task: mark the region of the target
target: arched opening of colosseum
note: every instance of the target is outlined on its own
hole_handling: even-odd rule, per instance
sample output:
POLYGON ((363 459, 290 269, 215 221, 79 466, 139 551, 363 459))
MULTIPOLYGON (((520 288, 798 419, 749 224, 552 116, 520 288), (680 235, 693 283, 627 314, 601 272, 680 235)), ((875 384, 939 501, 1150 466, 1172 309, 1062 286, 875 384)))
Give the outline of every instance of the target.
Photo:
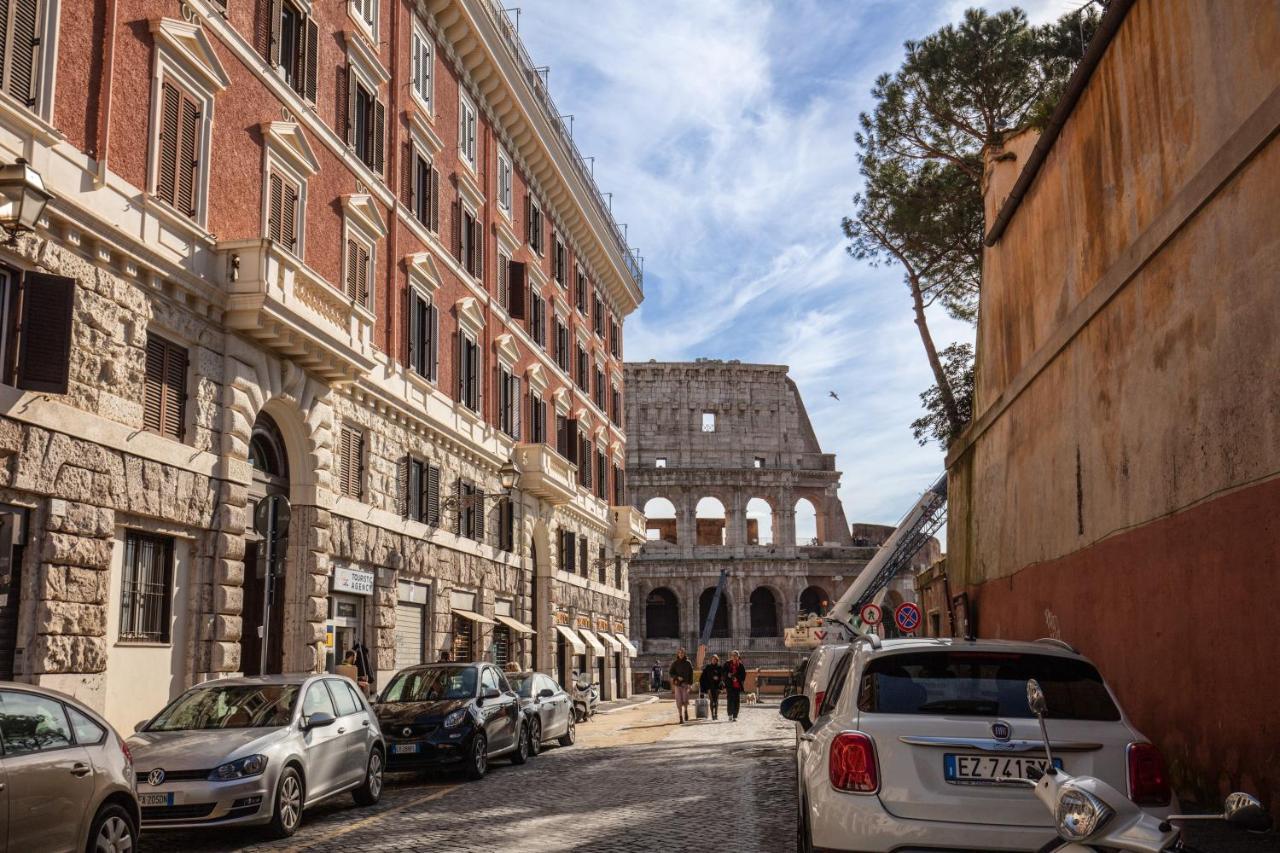
MULTIPOLYGON (((711 638, 726 638, 730 636, 729 623, 729 609, 730 605, 728 592, 721 595, 712 626, 711 638)), ((699 621, 698 626, 700 632, 704 629, 715 592, 715 587, 708 587, 702 593, 699 599, 699 621)))
POLYGON ((808 614, 825 615, 830 606, 830 601, 827 591, 817 586, 809 586, 801 593, 799 601, 799 610, 801 614, 808 614))
POLYGON ((769 502, 762 498, 751 498, 746 505, 747 545, 774 545, 773 520, 773 509, 769 502))
POLYGON ((679 609, 677 595, 669 588, 661 587, 650 592, 646 600, 645 622, 647 639, 677 639, 679 635, 679 609))
POLYGON ((813 503, 807 498, 799 498, 794 507, 795 528, 795 544, 799 546, 816 545, 821 543, 818 537, 817 512, 813 503))
POLYGON ((779 625, 778 600, 772 590, 763 586, 756 588, 750 595, 750 637, 779 637, 778 623, 779 625))
POLYGON ((696 509, 696 545, 720 546, 725 544, 725 536, 726 518, 724 505, 720 500, 714 497, 704 497, 697 502, 696 509))
POLYGON ((661 541, 674 544, 678 543, 676 513, 674 504, 668 499, 663 497, 655 497, 646 502, 643 511, 646 518, 646 538, 650 541, 661 541))

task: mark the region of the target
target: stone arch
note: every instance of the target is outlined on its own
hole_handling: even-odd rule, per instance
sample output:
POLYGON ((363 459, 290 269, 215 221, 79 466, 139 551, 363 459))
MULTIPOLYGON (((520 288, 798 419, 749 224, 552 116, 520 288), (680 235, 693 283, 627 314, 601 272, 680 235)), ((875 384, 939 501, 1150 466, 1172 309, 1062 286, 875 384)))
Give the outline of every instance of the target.
POLYGON ((678 544, 678 511, 674 502, 663 496, 655 496, 648 499, 643 506, 643 513, 646 519, 646 537, 649 542, 667 542, 673 544, 678 544))
POLYGON ((645 600, 645 639, 678 639, 680 635, 679 600, 674 590, 664 586, 655 588, 648 593, 645 600))
POLYGON ((796 501, 794 508, 795 545, 802 546, 821 543, 819 527, 820 516, 817 505, 810 497, 801 496, 796 501))
POLYGON ((801 615, 811 614, 824 615, 831 606, 831 600, 827 590, 814 584, 805 588, 799 596, 799 611, 801 615))
POLYGON ((726 537, 727 514, 725 504, 720 498, 713 495, 707 495, 699 499, 695 505, 696 545, 724 546, 726 537))
POLYGON ((766 546, 776 544, 776 517, 773 505, 769 499, 761 497, 750 497, 745 506, 747 544, 766 546))
POLYGON ((770 586, 762 585, 757 587, 751 592, 749 602, 750 629, 749 633, 751 637, 781 637, 780 622, 780 597, 770 586))
MULTIPOLYGON (((722 595, 715 616, 711 633, 711 638, 726 638, 731 636, 730 615, 731 604, 728 589, 722 595)), ((698 630, 700 634, 706 623, 716 587, 706 587, 699 596, 698 617, 698 630)))

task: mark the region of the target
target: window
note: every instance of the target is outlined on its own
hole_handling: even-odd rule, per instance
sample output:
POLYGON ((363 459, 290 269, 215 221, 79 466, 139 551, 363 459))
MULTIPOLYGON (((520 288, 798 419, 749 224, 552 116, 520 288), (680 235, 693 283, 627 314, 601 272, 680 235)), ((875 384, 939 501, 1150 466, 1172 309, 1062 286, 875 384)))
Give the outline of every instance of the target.
POLYGON ((166 77, 161 84, 156 146, 155 196, 186 216, 196 219, 199 208, 201 157, 204 118, 202 102, 166 77))
POLYGON ((304 697, 301 711, 304 721, 316 714, 326 714, 336 718, 337 714, 331 695, 323 682, 317 681, 309 687, 304 697))
POLYGON ((293 0, 283 0, 273 5, 275 16, 271 22, 270 31, 263 33, 268 43, 263 55, 277 70, 281 77, 301 96, 312 103, 316 100, 319 37, 317 24, 293 0))
POLYGON ((458 336, 459 340, 457 370, 458 382, 457 399, 474 412, 480 412, 480 384, 481 380, 480 349, 475 339, 468 334, 460 332, 458 336))
POLYGON ((618 388, 614 387, 611 391, 611 418, 614 423, 621 426, 622 422, 621 417, 621 394, 618 388))
POLYGON ((616 318, 610 316, 610 348, 611 354, 615 357, 620 357, 620 326, 616 318))
POLYGON ((415 21, 411 43, 412 71, 411 87, 414 94, 426 108, 428 113, 432 112, 433 76, 433 42, 420 23, 415 21))
POLYGON ((186 348, 165 339, 153 333, 148 333, 145 366, 145 384, 143 418, 143 428, 180 442, 184 438, 188 355, 186 348))
POLYGON ((173 539, 166 537, 157 537, 130 531, 126 534, 121 586, 119 640, 165 643, 170 642, 170 610, 173 580, 173 539))
POLYGON ((455 236, 455 248, 458 260, 469 274, 478 279, 483 278, 483 229, 479 217, 459 199, 455 204, 455 236))
POLYGON ((557 415, 557 451, 569 461, 576 464, 578 460, 578 441, 577 420, 557 415))
POLYGON ((509 436, 519 441, 521 437, 520 407, 521 393, 521 382, 520 377, 514 375, 505 366, 499 370, 499 428, 509 436))
POLYGON ((438 338, 438 316, 433 301, 415 288, 409 290, 409 317, 408 360, 410 369, 430 381, 436 381, 438 364, 437 342, 438 338))
POLYGON ((470 620, 455 613, 453 617, 453 627, 452 660, 459 662, 470 662, 473 658, 473 624, 470 620))
POLYGON ((499 208, 509 220, 512 214, 513 168, 511 160, 505 151, 499 150, 498 157, 497 182, 497 199, 499 208))
POLYGON ((560 534, 560 570, 573 575, 576 571, 576 537, 572 531, 561 529, 560 534))
POLYGON ((72 321, 77 283, 75 279, 30 271, 19 273, 0 266, 0 361, 4 367, 0 381, 23 389, 65 395, 68 391, 72 321))
POLYGON ((716 431, 716 414, 713 412, 703 412, 701 418, 701 432, 711 433, 716 431))
POLYGON ((337 716, 341 717, 357 713, 361 708, 360 704, 346 688, 346 682, 328 678, 325 682, 330 690, 337 710, 337 716))
POLYGON ((597 407, 603 411, 605 406, 605 376, 603 370, 597 365, 594 378, 594 401, 597 407))
POLYGON ((667 468, 667 459, 664 457, 657 457, 655 460, 655 468, 667 468))
POLYGON ((275 170, 271 170, 268 181, 269 192, 268 199, 267 237, 275 241, 295 255, 299 254, 299 224, 298 217, 301 195, 301 188, 297 182, 275 170))
POLYGON ((376 27, 378 15, 377 14, 377 0, 351 0, 351 14, 372 33, 376 27))
POLYGON ((96 722, 75 708, 67 705, 67 710, 75 736, 76 742, 81 746, 94 745, 103 742, 107 731, 96 722))
POLYGON ((5 747, 5 755, 9 757, 70 747, 73 742, 62 704, 52 698, 14 690, 0 691, 0 731, 5 747))
POLYGON ((465 94, 459 94, 459 127, 458 131, 460 156, 473 170, 476 166, 477 134, 477 115, 475 106, 465 94))
POLYGON ((624 506, 624 473, 620 466, 615 464, 613 467, 613 506, 624 506))
POLYGON ((583 577, 589 577, 590 571, 588 555, 589 555, 589 544, 586 536, 581 536, 578 541, 579 543, 579 567, 583 577))
POLYGON ((602 584, 607 583, 607 565, 606 548, 602 543, 598 548, 597 568, 598 572, 598 581, 602 584))
POLYGON ((494 627, 493 636, 492 660, 497 666, 504 667, 511 659, 511 631, 505 624, 494 627))
POLYGON ((498 538, 498 548, 504 552, 513 553, 515 549, 515 543, 514 504, 509 500, 502 500, 498 506, 499 525, 498 538))
POLYGON ((0 6, 0 25, 3 29, 0 35, 0 88, 25 108, 36 108, 41 100, 39 89, 47 13, 46 4, 37 0, 9 0, 0 6))
POLYGON ((563 241, 557 236, 555 242, 553 260, 553 274, 555 281, 563 287, 567 284, 567 249, 563 241))
POLYGON ((455 533, 479 542, 484 542, 484 524, 485 516, 484 509, 485 493, 469 480, 458 478, 454 485, 455 504, 457 508, 455 519, 455 533))
POLYGON ((438 526, 440 519, 440 488, 441 468, 414 457, 405 457, 401 462, 398 474, 400 482, 400 493, 403 497, 401 512, 402 516, 433 526, 438 526))
POLYGON ((435 233, 439 233, 439 175, 430 158, 425 155, 417 145, 411 141, 406 144, 406 159, 404 169, 404 184, 403 193, 405 203, 416 220, 429 230, 435 233))
POLYGON ((614 555, 614 568, 615 586, 620 589, 624 588, 623 585, 622 562, 621 556, 614 555))
POLYGON ((530 442, 535 443, 545 443, 547 439, 546 426, 546 416, 547 412, 545 400, 536 393, 531 391, 529 395, 530 407, 530 442))
POLYGON ((593 298, 593 328, 595 335, 603 339, 604 335, 604 322, 603 318, 604 314, 603 303, 600 296, 597 292, 593 298))
POLYGON ((759 469, 765 467, 765 457, 756 456, 753 460, 753 467, 759 469))
POLYGON ((596 495, 603 500, 607 497, 607 481, 608 467, 607 458, 605 453, 602 449, 597 451, 596 464, 596 495))
POLYGON ((349 234, 347 241, 345 280, 346 295, 362 307, 368 307, 370 294, 369 282, 372 277, 372 253, 371 246, 361 239, 349 234))
POLYGON ((359 501, 362 497, 364 438, 363 432, 357 428, 345 424, 341 427, 339 442, 339 477, 338 492, 342 495, 359 501))
POLYGON ((587 315, 587 294, 589 287, 588 281, 585 272, 579 269, 576 276, 576 308, 580 314, 587 315))
POLYGON ((592 488, 593 479, 592 474, 593 468, 592 441, 584 437, 580 439, 576 461, 578 465, 579 484, 588 490, 592 488))
POLYGON ((588 355, 584 346, 579 344, 577 350, 577 386, 585 393, 589 393, 590 369, 588 355))
POLYGON ((527 195, 527 208, 528 214, 526 218, 527 234, 527 241, 530 247, 540 256, 544 254, 544 247, 545 229, 542 208, 531 193, 527 195))
POLYGON ((376 89, 354 75, 349 66, 348 73, 352 80, 349 94, 347 143, 353 147, 357 157, 368 167, 379 174, 383 172, 384 150, 385 106, 376 96, 376 89))
POLYGON ((542 296, 536 292, 531 291, 530 298, 530 306, 528 320, 530 334, 535 344, 545 350, 547 344, 546 337, 546 303, 542 296))
POLYGON ((555 324, 556 335, 555 342, 555 358, 557 366, 568 375, 570 371, 569 331, 567 327, 558 317, 555 324))

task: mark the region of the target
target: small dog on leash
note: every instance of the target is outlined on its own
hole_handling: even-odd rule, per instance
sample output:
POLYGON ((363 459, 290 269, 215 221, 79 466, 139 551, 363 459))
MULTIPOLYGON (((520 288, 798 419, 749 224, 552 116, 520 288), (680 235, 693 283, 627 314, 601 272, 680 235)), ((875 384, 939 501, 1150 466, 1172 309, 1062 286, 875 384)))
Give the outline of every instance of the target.
POLYGON ((758 700, 757 692, 749 692, 745 694, 745 704, 752 705, 757 704, 758 700))

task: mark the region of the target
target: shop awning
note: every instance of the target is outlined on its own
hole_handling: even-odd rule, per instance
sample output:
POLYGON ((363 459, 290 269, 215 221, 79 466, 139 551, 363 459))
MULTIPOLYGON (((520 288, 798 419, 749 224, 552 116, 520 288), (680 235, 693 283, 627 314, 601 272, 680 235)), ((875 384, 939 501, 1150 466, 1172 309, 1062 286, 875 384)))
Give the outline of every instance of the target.
POLYGON ((585 644, 581 638, 573 629, 566 626, 557 624, 555 627, 557 631, 573 649, 574 654, 582 655, 586 655, 586 648, 585 644))
POLYGON ((499 614, 495 614, 495 619, 504 625, 519 633, 528 635, 537 633, 532 627, 527 625, 512 617, 499 614))
POLYGON ((595 653, 602 656, 607 653, 604 646, 591 630, 584 628, 579 628, 578 631, 580 634, 594 650, 595 653))
POLYGON ((624 634, 618 633, 614 635, 628 652, 630 656, 634 657, 639 653, 637 648, 624 634))
POLYGON ((618 640, 608 632, 604 631, 599 632, 599 637, 604 640, 606 645, 614 652, 620 653, 622 651, 622 647, 618 640))
POLYGON ((493 620, 476 612, 458 608, 453 608, 452 612, 457 615, 474 622, 482 624, 487 624, 491 625, 496 624, 493 620))

